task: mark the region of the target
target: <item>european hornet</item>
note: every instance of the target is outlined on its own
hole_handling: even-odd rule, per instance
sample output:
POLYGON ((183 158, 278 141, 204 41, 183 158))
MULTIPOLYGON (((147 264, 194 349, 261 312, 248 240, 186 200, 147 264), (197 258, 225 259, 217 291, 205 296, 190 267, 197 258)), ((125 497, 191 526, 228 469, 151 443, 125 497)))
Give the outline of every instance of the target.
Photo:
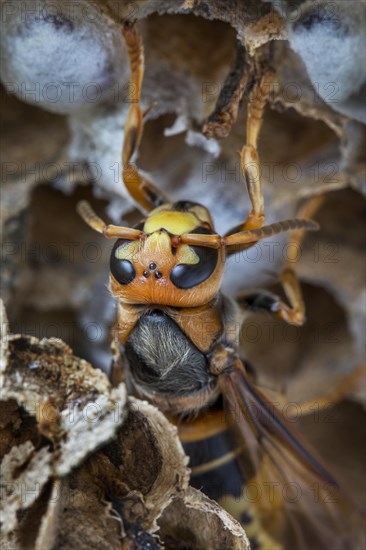
POLYGON ((192 483, 216 500, 226 495, 234 497, 233 511, 245 526, 254 548, 307 548, 351 548, 350 533, 344 526, 345 517, 339 505, 340 497, 336 480, 292 426, 253 383, 252 376, 239 356, 237 339, 231 327, 240 325, 244 312, 250 310, 267 312, 293 324, 300 325, 306 320, 301 291, 292 263, 286 265, 280 277, 290 305, 267 292, 248 295, 236 302, 220 293, 225 262, 234 252, 248 248, 261 240, 285 231, 291 231, 291 241, 300 243, 306 230, 317 230, 317 224, 310 219, 319 202, 319 198, 312 199, 303 207, 300 217, 266 225, 257 146, 264 108, 267 99, 262 80, 257 83, 248 107, 246 143, 241 152, 241 165, 246 181, 252 209, 243 223, 221 236, 216 233, 210 213, 200 204, 188 201, 170 202, 138 169, 131 161, 141 142, 144 115, 139 105, 143 78, 143 47, 134 23, 124 23, 123 33, 130 60, 131 83, 134 94, 127 117, 122 155, 123 180, 131 196, 146 216, 135 228, 109 225, 96 215, 85 201, 78 205, 79 212, 88 225, 106 237, 116 239, 110 258, 110 289, 117 302, 118 311, 117 330, 124 368, 114 367, 114 381, 125 379, 129 392, 155 404, 177 425, 182 441, 191 461, 192 483), (262 498, 253 502, 240 498, 244 486, 251 482, 261 489, 262 498), (282 484, 294 484, 301 489, 301 499, 296 502, 283 496, 282 484), (235 444, 231 437, 233 431, 240 435, 235 444), (228 406, 229 414, 223 414, 223 402, 228 406))

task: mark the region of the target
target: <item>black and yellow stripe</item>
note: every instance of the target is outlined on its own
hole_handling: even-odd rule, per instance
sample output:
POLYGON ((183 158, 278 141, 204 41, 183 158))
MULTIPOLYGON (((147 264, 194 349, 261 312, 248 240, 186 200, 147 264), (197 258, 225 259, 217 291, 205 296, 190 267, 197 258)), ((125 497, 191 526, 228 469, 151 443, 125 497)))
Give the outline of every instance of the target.
POLYGON ((212 410, 202 413, 196 420, 183 422, 178 425, 179 434, 185 451, 190 458, 191 478, 190 482, 192 486, 203 491, 207 496, 217 501, 242 524, 250 541, 252 550, 281 550, 282 546, 265 532, 257 514, 254 504, 247 501, 244 495, 245 491, 245 480, 240 462, 242 456, 245 451, 245 445, 235 442, 232 432, 226 421, 225 415, 222 410, 212 410))

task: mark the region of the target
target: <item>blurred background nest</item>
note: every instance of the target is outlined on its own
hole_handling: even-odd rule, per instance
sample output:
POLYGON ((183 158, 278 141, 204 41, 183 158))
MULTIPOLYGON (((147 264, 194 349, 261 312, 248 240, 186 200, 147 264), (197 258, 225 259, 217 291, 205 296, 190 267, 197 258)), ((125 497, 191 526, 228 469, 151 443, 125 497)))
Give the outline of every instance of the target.
MULTIPOLYGON (((303 328, 288 327, 281 322, 252 315, 242 329, 244 355, 255 368, 260 384, 282 394, 282 400, 304 407, 298 421, 302 430, 326 458, 355 500, 365 502, 363 473, 365 432, 364 399, 365 269, 365 95, 366 85, 364 20, 365 2, 309 2, 217 0, 138 0, 131 2, 77 0, 56 2, 2 1, 1 75, 2 167, 1 200, 2 251, 2 292, 12 332, 43 338, 60 337, 78 355, 108 374, 111 361, 109 341, 116 308, 107 289, 110 243, 90 231, 76 214, 77 201, 86 197, 104 219, 132 222, 139 218, 121 182, 120 158, 124 122, 129 105, 128 64, 120 30, 123 19, 139 19, 147 56, 142 104, 155 103, 148 116, 138 161, 154 182, 173 198, 200 201, 211 210, 218 231, 222 233, 241 219, 249 207, 238 154, 245 141, 246 95, 242 101, 236 122, 227 138, 221 141, 202 137, 202 124, 214 109, 224 83, 234 64, 239 44, 245 47, 244 61, 259 64, 266 58, 275 69, 277 85, 265 114, 260 146, 268 222, 291 217, 305 198, 327 191, 325 202, 316 216, 321 231, 306 237, 297 268, 303 284, 308 321, 303 328)), ((223 290, 232 295, 255 288, 276 289, 277 275, 283 265, 286 240, 277 239, 232 260, 227 266, 223 290)), ((173 535, 165 528, 166 541, 173 535)))

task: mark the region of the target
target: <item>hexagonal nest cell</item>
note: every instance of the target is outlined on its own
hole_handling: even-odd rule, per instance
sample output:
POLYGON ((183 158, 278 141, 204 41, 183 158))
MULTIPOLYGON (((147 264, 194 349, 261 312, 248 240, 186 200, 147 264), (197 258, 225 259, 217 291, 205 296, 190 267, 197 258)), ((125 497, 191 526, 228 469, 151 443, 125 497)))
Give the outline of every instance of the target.
MULTIPOLYGON (((302 287, 307 319, 303 327, 293 326, 268 313, 250 312, 240 327, 239 353, 256 385, 271 403, 275 403, 325 460, 345 490, 339 497, 352 521, 342 528, 337 542, 310 538, 320 548, 361 549, 363 532, 364 483, 365 401, 364 387, 365 343, 365 89, 365 5, 363 0, 339 1, 140 0, 117 2, 113 0, 37 1, 2 1, 1 66, 2 172, 1 192, 3 336, 1 361, 2 399, 1 438, 4 548, 68 549, 99 548, 153 549, 272 548, 294 549, 310 548, 290 538, 285 518, 276 507, 243 496, 210 500, 194 480, 194 470, 177 435, 177 420, 160 412, 154 405, 127 394, 123 379, 117 385, 110 382, 117 351, 112 346, 117 309, 109 288, 109 259, 113 242, 90 230, 77 213, 77 203, 86 199, 102 219, 131 228, 142 216, 123 183, 121 154, 129 109, 134 99, 128 55, 122 32, 127 22, 135 22, 144 45, 145 65, 141 102, 146 115, 138 154, 133 158, 145 176, 174 201, 195 201, 209 208, 219 235, 242 223, 251 209, 240 153, 248 138, 248 116, 260 79, 272 74, 258 147, 267 225, 294 216, 317 196, 320 205, 313 216, 320 230, 305 235, 294 263, 286 232, 235 254, 227 261, 221 290, 232 299, 262 290, 288 300, 279 281, 286 266, 294 267, 302 287)), ((297 510, 303 514, 309 504, 304 497, 297 510)), ((308 525, 300 514, 299 525, 308 525)))

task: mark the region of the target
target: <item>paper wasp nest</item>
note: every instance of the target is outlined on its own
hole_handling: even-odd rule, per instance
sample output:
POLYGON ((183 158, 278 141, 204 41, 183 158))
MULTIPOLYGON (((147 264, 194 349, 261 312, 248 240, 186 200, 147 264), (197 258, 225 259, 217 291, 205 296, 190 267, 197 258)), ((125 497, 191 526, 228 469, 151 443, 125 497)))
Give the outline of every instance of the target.
MULTIPOLYGON (((149 536, 163 509, 161 532, 172 538, 179 514, 190 520, 212 513, 215 517, 213 539, 224 535, 226 520, 202 496, 186 491, 186 467, 176 436, 167 429, 161 437, 162 416, 150 407, 130 401, 126 410, 123 388, 111 390, 105 376, 71 355, 69 348, 51 338, 62 338, 76 353, 107 372, 110 364, 109 335, 116 310, 106 289, 110 243, 90 232, 74 210, 79 199, 87 198, 104 218, 132 223, 139 218, 121 182, 120 158, 124 123, 129 103, 128 65, 120 30, 123 19, 138 19, 145 46, 144 108, 155 102, 146 122, 138 163, 170 197, 200 201, 211 209, 219 233, 242 221, 249 207, 238 154, 245 141, 246 93, 229 136, 223 140, 207 139, 202 134, 203 123, 213 112, 234 65, 239 73, 245 63, 251 69, 269 63, 277 74, 259 143, 268 223, 295 215, 301 201, 320 192, 328 192, 316 217, 321 231, 306 238, 297 269, 303 284, 309 322, 300 330, 253 315, 242 329, 244 354, 254 366, 261 382, 306 412, 310 402, 329 403, 334 421, 313 421, 313 414, 301 414, 301 427, 361 501, 362 450, 364 322, 365 116, 364 0, 348 2, 319 2, 192 0, 137 0, 133 2, 79 0, 78 1, 2 1, 1 63, 3 140, 1 221, 3 232, 2 289, 12 331, 41 339, 11 337, 6 423, 18 430, 4 441, 5 473, 12 477, 15 469, 25 484, 34 482, 34 471, 41 484, 39 498, 30 495, 22 512, 15 494, 6 516, 13 531, 8 537, 21 537, 19 526, 35 524, 31 539, 42 549, 57 536, 56 520, 65 524, 63 546, 70 547, 75 524, 82 525, 84 541, 99 540, 113 548, 123 528, 107 502, 97 497, 115 478, 116 449, 106 440, 125 438, 134 449, 127 433, 129 422, 137 422, 143 438, 157 438, 149 451, 159 454, 170 441, 181 474, 178 485, 165 486, 158 506, 149 499, 154 472, 137 471, 135 480, 124 471, 116 499, 126 499, 131 492, 129 537, 149 536), (62 411, 79 400, 78 411, 91 399, 100 401, 104 419, 83 436, 83 449, 74 452, 82 434, 58 424, 69 435, 57 446, 50 426, 37 427, 36 412, 30 408, 36 397, 48 408, 62 411), (52 356, 52 364, 74 373, 64 387, 44 378, 52 356), (59 500, 51 497, 62 487, 71 507, 60 516, 59 500), (108 420, 119 402, 122 407, 118 425, 108 420), (103 532, 94 530, 93 516, 104 517, 103 532), (100 486, 95 483, 93 467, 106 472, 100 486), (76 391, 72 378, 86 372, 76 391), (81 466, 69 474, 73 463, 81 466), (342 445, 336 437, 342 429, 342 445)), ((286 236, 228 264, 223 290, 233 294, 258 287, 274 289, 286 249, 286 236)), ((243 542, 235 524, 230 525, 232 536, 243 542)), ((171 468, 170 457, 155 468, 171 468)))
POLYGON ((71 349, 60 340, 54 338, 38 340, 34 337, 6 334, 7 322, 3 312, 1 372, 3 387, 1 398, 1 470, 3 543, 8 548, 35 548, 42 550, 56 548, 118 548, 177 548, 184 513, 184 529, 191 539, 193 548, 203 547, 204 542, 217 549, 228 543, 232 548, 247 549, 248 543, 241 526, 213 502, 188 486, 187 460, 174 428, 156 408, 143 401, 127 398, 124 383, 112 390, 105 374, 72 355, 71 349))

